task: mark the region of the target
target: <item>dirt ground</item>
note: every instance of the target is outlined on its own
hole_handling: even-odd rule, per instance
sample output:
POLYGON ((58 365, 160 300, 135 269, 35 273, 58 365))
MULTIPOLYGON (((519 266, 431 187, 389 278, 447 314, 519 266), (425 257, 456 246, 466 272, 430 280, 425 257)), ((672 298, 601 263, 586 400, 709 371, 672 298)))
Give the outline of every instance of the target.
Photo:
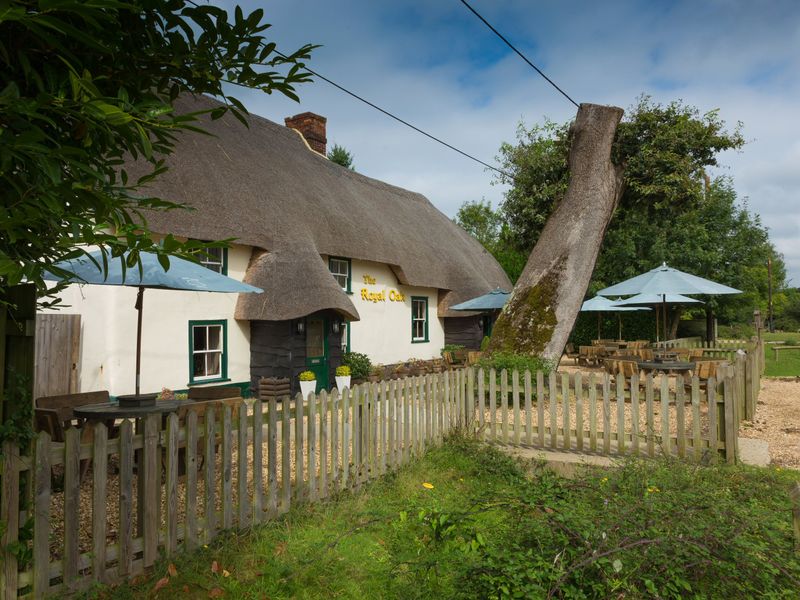
POLYGON ((761 439, 769 442, 769 450, 772 463, 784 467, 800 469, 800 378, 763 378, 755 418, 752 423, 743 422, 740 431, 741 437, 761 439))

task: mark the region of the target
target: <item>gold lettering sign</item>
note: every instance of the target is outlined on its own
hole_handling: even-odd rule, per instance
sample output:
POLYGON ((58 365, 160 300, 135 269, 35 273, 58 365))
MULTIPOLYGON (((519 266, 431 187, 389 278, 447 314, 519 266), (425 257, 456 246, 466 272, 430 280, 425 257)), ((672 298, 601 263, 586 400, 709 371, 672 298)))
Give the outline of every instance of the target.
MULTIPOLYGON (((360 296, 363 301, 374 302, 372 303, 385 302, 387 299, 387 293, 385 289, 379 292, 372 292, 366 288, 362 288, 360 291, 360 296)), ((392 302, 405 302, 406 296, 397 290, 390 290, 388 294, 388 300, 392 302)))
POLYGON ((392 290, 389 294, 389 300, 391 301, 400 302, 404 302, 405 298, 404 294, 403 294, 398 291, 392 290))
POLYGON ((376 279, 370 275, 364 274, 362 277, 364 283, 367 284, 372 285, 376 284, 376 279))

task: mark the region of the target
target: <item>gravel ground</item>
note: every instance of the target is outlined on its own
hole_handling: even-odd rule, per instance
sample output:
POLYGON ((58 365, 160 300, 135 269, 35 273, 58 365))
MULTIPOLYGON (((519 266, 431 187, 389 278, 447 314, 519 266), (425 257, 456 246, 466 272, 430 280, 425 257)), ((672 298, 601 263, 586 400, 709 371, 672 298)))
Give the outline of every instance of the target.
POLYGON ((754 421, 750 423, 743 423, 740 432, 741 437, 761 439, 768 442, 771 462, 782 467, 800 469, 800 378, 763 378, 754 421))

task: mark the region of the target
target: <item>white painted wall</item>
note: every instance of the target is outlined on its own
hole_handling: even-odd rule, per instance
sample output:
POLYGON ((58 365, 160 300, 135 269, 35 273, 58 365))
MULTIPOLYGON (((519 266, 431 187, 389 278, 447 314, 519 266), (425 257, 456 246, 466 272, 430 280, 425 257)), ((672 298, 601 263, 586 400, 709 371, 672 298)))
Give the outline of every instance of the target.
MULTIPOLYGON (((190 378, 189 365, 188 324, 190 320, 227 319, 228 377, 233 384, 250 381, 249 322, 233 320, 237 294, 215 293, 146 289, 144 295, 142 346, 141 389, 143 393, 158 392, 164 387, 175 389, 187 389, 190 378)), ((113 395, 134 393, 137 312, 134 308, 137 290, 132 287, 87 285, 72 285, 60 294, 68 308, 47 312, 78 313, 82 315, 81 358, 79 381, 79 391, 107 390, 113 395)), ((238 280, 243 279, 251 254, 249 246, 232 246, 228 252, 228 275, 238 280)))
POLYGON ((444 343, 444 331, 442 319, 437 317, 438 292, 437 288, 424 288, 400 285, 390 267, 382 263, 352 260, 352 300, 361 317, 360 321, 351 323, 351 350, 369 355, 373 364, 391 364, 412 358, 423 359, 438 358, 444 343), (411 296, 423 296, 428 298, 429 341, 425 343, 411 343, 411 296), (371 293, 385 292, 385 300, 376 302, 363 299, 361 295, 362 288, 371 293), (399 292, 405 296, 405 301, 399 302, 390 300, 391 291, 399 292), (364 274, 374 278, 375 284, 364 283, 364 274))

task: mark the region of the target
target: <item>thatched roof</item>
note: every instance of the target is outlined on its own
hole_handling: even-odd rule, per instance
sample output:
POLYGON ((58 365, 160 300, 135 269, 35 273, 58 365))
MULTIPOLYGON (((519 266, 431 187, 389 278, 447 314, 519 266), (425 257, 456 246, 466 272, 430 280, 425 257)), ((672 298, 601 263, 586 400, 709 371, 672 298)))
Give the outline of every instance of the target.
MULTIPOLYGON (((175 152, 167 160, 169 170, 146 189, 149 193, 196 208, 192 211, 178 210, 148 214, 148 224, 155 231, 199 239, 215 240, 236 238, 238 243, 256 247, 244 280, 265 290, 263 294, 240 295, 235 314, 237 319, 282 320, 300 317, 318 310, 334 309, 351 319, 358 319, 358 312, 330 275, 322 254, 390 264, 400 284, 439 288, 439 316, 464 316, 448 312, 448 307, 499 287, 510 289, 510 282, 500 266, 479 243, 434 207, 425 197, 348 170, 311 151, 297 132, 253 114, 247 128, 229 114, 217 121, 204 118, 199 125, 214 135, 182 134, 175 152)), ((179 98, 176 109, 181 112, 217 106, 213 98, 179 98)))

